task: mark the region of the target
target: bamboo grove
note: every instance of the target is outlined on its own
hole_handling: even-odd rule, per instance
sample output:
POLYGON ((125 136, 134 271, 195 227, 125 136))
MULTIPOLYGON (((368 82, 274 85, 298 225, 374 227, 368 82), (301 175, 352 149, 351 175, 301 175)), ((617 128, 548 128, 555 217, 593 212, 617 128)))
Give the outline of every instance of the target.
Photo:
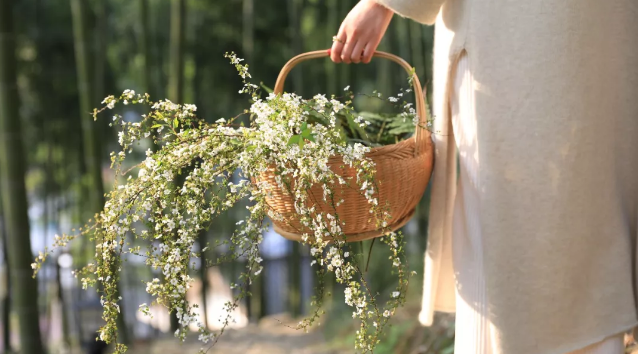
MULTIPOLYGON (((248 108, 247 102, 236 92, 242 87, 228 67, 224 52, 233 51, 246 60, 253 76, 263 81, 264 88, 272 86, 282 65, 291 57, 302 52, 329 48, 343 18, 357 0, 218 0, 0 0, 0 225, 3 275, 6 282, 0 303, 3 339, 11 332, 18 334, 19 341, 2 341, 6 354, 20 347, 20 354, 52 353, 59 344, 52 344, 50 326, 37 326, 52 321, 52 302, 67 303, 56 257, 38 279, 33 279, 31 265, 35 256, 53 241, 54 236, 80 226, 104 207, 104 196, 113 186, 113 172, 109 170, 109 151, 117 150, 116 131, 108 128, 108 120, 93 121, 92 111, 108 93, 122 92, 125 87, 148 93, 155 99, 168 98, 176 103, 196 103, 199 117, 211 122, 220 117, 234 117, 248 108)), ((338 94, 349 84, 364 93, 380 87, 387 93, 396 92, 406 84, 401 69, 385 61, 374 61, 368 66, 335 65, 327 61, 303 65, 293 70, 287 88, 306 97, 317 93, 338 94)), ((430 83, 433 29, 396 17, 379 49, 396 54, 411 62, 422 82, 430 83)), ((295 317, 307 311, 303 298, 300 262, 309 251, 299 244, 290 243, 290 256, 285 261, 288 268, 285 310, 295 317)), ((257 321, 267 314, 266 278, 251 284, 252 298, 245 304, 251 321, 257 321)), ((238 210, 231 210, 209 230, 198 235, 201 246, 209 242, 212 233, 229 234, 242 215, 238 210)), ((80 341, 72 327, 72 309, 62 309, 62 346, 75 346, 80 341)), ((85 264, 91 259, 93 246, 86 240, 68 249, 76 264, 85 264)), ((119 338, 124 343, 135 342, 134 322, 121 315, 119 338)), ((121 279, 119 292, 127 292, 140 280, 142 270, 131 271, 130 277, 121 279)), ((204 269, 200 266, 201 291, 204 295, 213 290, 204 269)), ((419 268, 418 254, 425 246, 425 239, 416 236, 411 239, 419 268)), ((425 230, 427 210, 420 208, 415 223, 418 230, 425 230)), ((132 106, 123 119, 134 119, 147 111, 132 106)), ((202 252, 202 262, 215 257, 212 251, 202 252)), ((230 266, 223 274, 234 274, 237 270, 230 266)), ((372 106, 368 110, 384 110, 382 106, 372 106)), ((135 311, 124 304, 122 312, 135 311)), ((328 287, 339 286, 328 281, 328 287)))

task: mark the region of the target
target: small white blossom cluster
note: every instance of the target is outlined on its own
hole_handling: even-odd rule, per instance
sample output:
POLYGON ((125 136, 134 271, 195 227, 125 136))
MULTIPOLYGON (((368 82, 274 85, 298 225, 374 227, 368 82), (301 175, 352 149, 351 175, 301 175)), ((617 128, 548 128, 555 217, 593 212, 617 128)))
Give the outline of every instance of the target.
MULTIPOLYGON (((122 258, 126 253, 144 257, 147 265, 161 272, 161 277, 146 281, 146 290, 159 304, 176 313, 181 328, 174 334, 184 340, 188 326, 197 325, 201 342, 214 344, 223 331, 212 333, 199 321, 197 307, 188 303, 186 295, 193 281, 189 274, 189 265, 198 252, 193 251, 200 232, 208 227, 214 218, 243 200, 248 200, 249 217, 237 223, 237 229, 229 239, 217 241, 215 246, 230 250, 206 267, 240 258, 246 261, 246 269, 232 287, 239 289, 239 294, 224 306, 227 316, 221 320, 225 329, 232 319, 231 314, 248 294, 248 287, 263 268, 259 248, 264 232, 268 230, 267 218, 286 221, 290 216, 278 214, 267 202, 275 187, 292 197, 298 220, 304 228, 303 240, 310 245, 314 265, 318 265, 319 284, 312 304, 316 309, 310 316, 299 323, 298 328, 306 330, 319 319, 324 294, 323 277, 326 271, 334 272, 338 282, 345 284, 346 303, 353 308, 353 317, 361 322, 354 347, 371 352, 377 344, 388 319, 402 303, 407 286, 402 235, 387 228, 391 217, 386 205, 380 205, 375 180, 375 164, 365 156, 371 149, 359 143, 350 144, 345 141, 337 128, 338 114, 352 114, 349 104, 319 94, 308 100, 291 93, 259 97, 256 85, 250 83, 248 69, 234 54, 227 54, 245 83, 240 92, 250 94, 253 102, 250 108, 251 123, 248 127, 233 125, 235 118, 219 119, 215 124, 207 124, 196 116, 197 109, 194 105, 174 103, 168 100, 152 102, 147 94, 140 95, 131 90, 124 91, 120 97, 109 96, 102 102, 105 106, 93 114, 116 108, 116 104, 146 104, 151 110, 138 122, 125 122, 117 113, 112 124, 119 127, 119 142, 123 151, 111 155, 118 179, 128 173, 121 171, 122 162, 141 139, 152 137, 161 147, 157 152, 147 151, 145 160, 137 165, 137 179, 130 175, 109 194, 103 210, 90 225, 80 230, 78 235, 89 235, 96 241, 95 262, 78 271, 84 287, 101 283, 104 325, 100 330, 100 339, 117 342, 117 316, 119 312, 117 284, 120 275, 122 258), (400 283, 382 308, 366 282, 363 271, 351 253, 337 208, 343 201, 334 193, 337 187, 353 188, 367 199, 372 218, 386 235, 382 240, 390 248, 393 267, 400 283), (344 166, 356 172, 351 178, 338 175, 329 166, 338 155, 344 166), (323 186, 323 197, 315 201, 309 194, 311 186, 323 186), (146 247, 127 247, 130 236, 146 241, 146 247), (261 179, 265 172, 275 172, 274 185, 261 179), (310 122, 310 115, 321 117, 323 124, 310 122)), ((57 237, 55 246, 65 246, 76 236, 57 237)), ((41 253, 32 267, 37 271, 47 256, 41 253)), ((152 317, 149 305, 143 303, 138 310, 152 317)), ((358 116, 353 122, 362 128, 368 123, 358 116)), ((122 354, 127 348, 118 344, 115 351, 122 354)))

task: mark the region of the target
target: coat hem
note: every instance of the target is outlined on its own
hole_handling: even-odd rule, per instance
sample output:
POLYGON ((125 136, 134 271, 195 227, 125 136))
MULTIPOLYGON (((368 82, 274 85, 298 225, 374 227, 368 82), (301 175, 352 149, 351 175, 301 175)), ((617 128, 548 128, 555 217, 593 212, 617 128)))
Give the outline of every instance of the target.
POLYGON ((627 332, 638 326, 638 321, 634 320, 631 325, 624 325, 603 335, 598 336, 593 338, 584 339, 574 342, 576 344, 572 344, 558 347, 554 350, 547 352, 532 352, 529 354, 564 354, 583 349, 589 346, 600 342, 608 338, 612 337, 621 333, 627 332))

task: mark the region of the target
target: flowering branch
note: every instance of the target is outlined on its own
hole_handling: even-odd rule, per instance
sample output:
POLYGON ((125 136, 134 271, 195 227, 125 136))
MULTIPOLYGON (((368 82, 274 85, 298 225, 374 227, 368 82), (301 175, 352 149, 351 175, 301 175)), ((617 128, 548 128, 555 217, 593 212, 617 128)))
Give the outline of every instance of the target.
MULTIPOLYGON (((371 148, 344 138, 340 118, 345 116, 353 129, 365 129, 370 123, 360 116, 355 117, 349 101, 345 103, 319 94, 308 100, 289 93, 260 98, 257 85, 251 84, 247 66, 233 54, 226 54, 245 83, 240 93, 250 95, 253 102, 249 110, 235 117, 208 124, 196 116, 196 106, 187 104, 179 105, 168 100, 152 101, 148 95, 126 90, 119 97, 109 96, 102 102, 104 106, 93 111, 95 117, 120 105, 148 105, 151 111, 138 122, 126 122, 116 113, 111 124, 119 128, 118 140, 122 151, 111 154, 111 167, 116 171, 116 180, 126 175, 126 180, 110 192, 103 211, 75 234, 56 237, 54 247, 63 247, 81 235, 95 240, 95 261, 75 272, 84 288, 99 285, 105 324, 99 329, 99 338, 107 342, 117 342, 117 316, 121 299, 116 290, 122 257, 128 254, 144 257, 146 265, 161 271, 162 277, 146 280, 146 290, 157 303, 176 313, 180 326, 175 335, 184 341, 189 325, 196 325, 202 342, 214 345, 231 321, 233 312, 249 294, 248 287, 263 269, 259 248, 268 225, 266 219, 286 221, 287 216, 281 215, 267 203, 273 188, 284 191, 293 198, 304 242, 310 245, 313 265, 318 264, 319 283, 312 301, 313 312, 294 328, 307 330, 323 315, 324 277, 327 271, 334 272, 337 282, 345 284, 345 300, 360 324, 354 347, 363 352, 372 352, 378 343, 389 318, 404 301, 408 280, 402 233, 389 230, 390 211, 387 205, 379 205, 374 162, 365 156, 371 148), (246 269, 231 286, 241 291, 225 305, 226 314, 221 331, 212 334, 198 319, 196 307, 187 301, 186 294, 193 280, 188 274, 190 261, 201 253, 192 251, 199 233, 208 228, 216 217, 243 200, 248 200, 249 215, 238 223, 237 228, 228 240, 216 241, 216 246, 227 245, 229 251, 204 267, 241 258, 246 260, 246 269), (390 248, 392 268, 400 281, 383 307, 365 279, 364 271, 350 254, 340 215, 319 210, 316 204, 325 203, 334 210, 345 201, 336 199, 335 187, 341 185, 356 189, 368 202, 371 217, 385 236, 380 240, 390 248), (122 171, 123 162, 141 140, 153 138, 162 148, 155 152, 148 150, 144 161, 122 171), (340 155, 344 165, 355 170, 357 176, 346 178, 331 171, 329 160, 340 155), (145 247, 124 247, 127 236, 144 241, 145 247), (246 127, 233 122, 245 113, 250 115, 250 125, 246 127), (310 187, 323 186, 323 198, 309 194, 310 187), (267 171, 274 171, 275 184, 261 179, 267 171), (136 169, 137 177, 130 175, 136 169)), ((36 273, 46 259, 49 249, 40 254, 33 266, 36 273)), ((151 317, 149 305, 141 304, 140 311, 151 317)), ((126 352, 126 346, 117 343, 116 354, 126 352)), ((405 103, 406 115, 413 114, 411 106, 405 103)))

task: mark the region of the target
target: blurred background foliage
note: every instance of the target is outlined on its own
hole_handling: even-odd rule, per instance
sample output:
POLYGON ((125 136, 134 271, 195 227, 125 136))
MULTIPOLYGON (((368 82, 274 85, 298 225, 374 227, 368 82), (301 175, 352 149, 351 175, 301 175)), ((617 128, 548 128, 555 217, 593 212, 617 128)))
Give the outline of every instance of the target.
MULTIPOLYGON (((254 82, 272 87, 281 68, 294 54, 329 48, 341 22, 357 0, 0 0, 1 52, 5 53, 0 80, 3 87, 16 88, 15 95, 2 91, 2 102, 7 109, 1 111, 3 178, 27 183, 24 193, 11 182, 2 185, 3 201, 0 216, 3 244, 0 292, 2 299, 2 347, 6 353, 21 348, 24 354, 41 354, 28 343, 40 342, 48 353, 84 353, 95 344, 92 330, 99 324, 99 300, 94 291, 81 291, 70 271, 88 261, 93 257, 90 240, 78 240, 70 249, 49 259, 37 280, 37 292, 30 291, 20 282, 28 282, 31 260, 13 255, 11 249, 31 249, 34 255, 52 244, 54 235, 75 229, 101 209, 104 191, 113 187, 113 173, 109 169, 109 152, 118 150, 116 130, 110 127, 108 115, 94 122, 89 114, 107 94, 119 94, 125 89, 149 93, 153 99, 169 98, 176 102, 197 104, 199 116, 209 121, 235 116, 250 106, 246 98, 237 93, 242 83, 223 53, 233 51, 248 62, 254 82), (31 301, 37 311, 20 312, 17 300, 31 301)), ((256 338, 294 338, 285 353, 351 353, 355 327, 339 285, 327 279, 332 295, 326 303, 327 314, 313 336, 317 349, 292 334, 272 334, 273 328, 285 327, 272 318, 295 321, 307 311, 316 278, 309 264, 308 249, 269 232, 263 246, 265 268, 262 279, 250 288, 254 295, 236 315, 236 327, 225 341, 236 343, 249 334, 256 338)), ((408 244, 410 268, 420 273, 412 279, 407 305, 397 316, 376 353, 451 353, 452 319, 444 316, 433 328, 423 328, 417 323, 427 220, 427 192, 414 218, 404 229, 408 244)), ((347 85, 357 92, 370 93, 374 90, 390 95, 407 85, 405 72, 390 62, 375 60, 369 65, 337 65, 324 59, 300 64, 286 82, 286 90, 307 96, 319 93, 339 95, 347 85)), ((122 338, 133 345, 133 352, 150 353, 172 341, 170 316, 158 310, 152 320, 139 317, 137 306, 149 301, 142 282, 158 276, 140 260, 127 259, 119 291, 123 294, 122 338)), ((396 16, 379 48, 403 57, 414 66, 421 81, 428 86, 431 80, 433 29, 396 16)), ((232 295, 226 286, 240 271, 241 264, 230 264, 212 270, 198 267, 192 300, 201 304, 210 327, 215 328, 224 299, 232 295)), ((394 286, 384 247, 373 247, 367 278, 381 294, 394 286)), ((229 236, 242 211, 238 209, 224 215, 200 239, 200 244, 229 236)), ((387 109, 374 100, 356 101, 361 110, 381 112, 387 109)), ((137 120, 144 111, 137 106, 120 112, 128 120, 137 120)), ((255 353, 279 353, 258 341, 255 353)), ((147 148, 154 148, 150 141, 135 151, 137 159, 142 159, 147 148)), ((368 258, 369 242, 359 246, 368 258)), ((231 348, 212 352, 231 353, 231 348)), ((176 346, 175 353, 188 350, 176 346)))

